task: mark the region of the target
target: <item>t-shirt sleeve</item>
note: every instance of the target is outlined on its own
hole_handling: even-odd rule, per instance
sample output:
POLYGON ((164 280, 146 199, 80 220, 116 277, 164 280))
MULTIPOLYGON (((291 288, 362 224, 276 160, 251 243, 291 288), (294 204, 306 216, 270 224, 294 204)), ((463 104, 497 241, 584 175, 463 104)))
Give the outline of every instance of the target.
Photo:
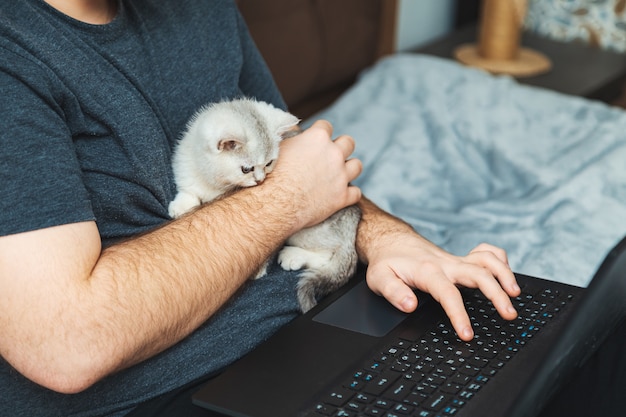
POLYGON ((56 100, 53 84, 47 76, 45 69, 15 54, 10 71, 0 68, 0 106, 2 113, 0 120, 0 171, 2 194, 0 201, 0 236, 94 219, 88 193, 82 180, 82 174, 73 146, 73 142, 61 109, 56 100))

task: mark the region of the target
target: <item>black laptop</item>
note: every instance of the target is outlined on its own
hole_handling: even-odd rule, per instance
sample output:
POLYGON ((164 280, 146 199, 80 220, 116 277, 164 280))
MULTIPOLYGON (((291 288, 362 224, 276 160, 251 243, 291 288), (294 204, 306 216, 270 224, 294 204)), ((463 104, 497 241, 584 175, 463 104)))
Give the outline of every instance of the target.
POLYGON ((353 280, 340 291, 328 297, 314 309, 285 326, 259 347, 203 386, 193 397, 194 404, 227 416, 247 417, 398 416, 465 416, 516 417, 536 415, 563 381, 591 355, 626 312, 626 237, 607 256, 587 289, 518 274, 522 295, 513 300, 520 316, 512 322, 501 319, 491 304, 476 290, 462 290, 475 332, 475 338, 467 343, 458 339, 440 305, 427 295, 418 293, 420 304, 415 312, 408 315, 398 312, 382 298, 372 294, 364 280, 364 269, 360 268, 353 280))

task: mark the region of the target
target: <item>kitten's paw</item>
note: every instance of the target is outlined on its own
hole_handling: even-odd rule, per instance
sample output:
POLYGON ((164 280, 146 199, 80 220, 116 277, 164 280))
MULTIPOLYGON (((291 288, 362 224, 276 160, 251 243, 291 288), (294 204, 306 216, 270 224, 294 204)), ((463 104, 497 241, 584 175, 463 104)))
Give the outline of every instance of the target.
POLYGON ((278 258, 278 262, 284 270, 298 270, 306 268, 313 269, 322 269, 332 259, 332 252, 323 250, 315 251, 305 249, 295 246, 285 246, 280 252, 278 258))
POLYGON ((294 246, 285 246, 280 252, 278 258, 278 262, 284 270, 290 271, 303 269, 307 264, 308 259, 310 252, 294 246))
POLYGON ((195 196, 191 194, 185 193, 179 193, 172 202, 168 205, 168 212, 171 218, 177 218, 189 212, 193 209, 201 204, 201 201, 195 196))

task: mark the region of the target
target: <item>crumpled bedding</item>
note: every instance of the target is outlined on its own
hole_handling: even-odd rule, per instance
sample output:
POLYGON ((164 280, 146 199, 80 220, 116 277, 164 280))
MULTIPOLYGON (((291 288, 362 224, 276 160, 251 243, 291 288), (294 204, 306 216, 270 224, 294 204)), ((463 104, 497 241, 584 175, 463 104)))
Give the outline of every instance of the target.
POLYGON ((508 77, 490 75, 444 59, 421 55, 398 54, 383 60, 362 74, 358 82, 332 105, 311 119, 325 118, 335 126, 335 134, 350 134, 357 142, 356 156, 364 162, 364 172, 355 182, 375 204, 409 222, 419 233, 452 253, 463 255, 480 243, 489 242, 507 250, 511 267, 518 272, 582 286, 587 285, 606 254, 626 233, 626 111, 597 102, 520 84, 508 77))

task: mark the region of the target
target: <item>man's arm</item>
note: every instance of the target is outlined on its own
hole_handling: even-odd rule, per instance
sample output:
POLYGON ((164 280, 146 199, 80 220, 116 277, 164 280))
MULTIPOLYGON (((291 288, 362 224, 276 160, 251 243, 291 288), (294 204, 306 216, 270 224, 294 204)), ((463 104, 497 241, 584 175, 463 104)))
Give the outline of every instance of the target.
POLYGON ((327 122, 318 122, 304 134, 283 142, 281 157, 273 173, 262 186, 246 189, 212 203, 157 230, 101 251, 100 238, 96 224, 91 222, 64 225, 0 238, 0 354, 19 371, 35 382, 57 391, 69 393, 81 391, 105 376, 150 357, 181 340, 214 313, 288 236, 301 228, 319 222, 344 206, 356 203, 360 197, 360 190, 348 185, 360 172, 361 166, 358 160, 345 161, 355 147, 349 136, 330 141, 332 129, 327 122))
POLYGON ((458 335, 464 340, 470 340, 473 336, 472 328, 459 291, 455 285, 478 288, 492 301, 500 314, 506 319, 513 319, 517 315, 508 296, 517 296, 521 292, 509 267, 505 252, 501 249, 487 244, 481 244, 464 257, 455 256, 446 252, 414 232, 411 226, 380 209, 370 201, 363 197, 359 204, 364 214, 357 233, 357 248, 360 258, 368 264, 367 275, 368 284, 373 291, 383 296, 401 311, 408 312, 415 310, 418 300, 411 288, 416 288, 429 293, 442 305, 458 335))

